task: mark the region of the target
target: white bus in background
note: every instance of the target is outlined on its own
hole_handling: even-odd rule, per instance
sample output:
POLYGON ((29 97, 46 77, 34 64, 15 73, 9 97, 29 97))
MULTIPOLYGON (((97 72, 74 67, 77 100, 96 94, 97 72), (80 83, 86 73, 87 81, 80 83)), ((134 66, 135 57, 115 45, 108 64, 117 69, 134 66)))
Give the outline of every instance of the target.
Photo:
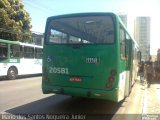
POLYGON ((0 40, 0 76, 7 76, 9 80, 10 79, 16 79, 18 75, 38 74, 42 74, 42 46, 35 45, 31 44, 24 43, 16 41, 12 41, 1 39, 0 40))

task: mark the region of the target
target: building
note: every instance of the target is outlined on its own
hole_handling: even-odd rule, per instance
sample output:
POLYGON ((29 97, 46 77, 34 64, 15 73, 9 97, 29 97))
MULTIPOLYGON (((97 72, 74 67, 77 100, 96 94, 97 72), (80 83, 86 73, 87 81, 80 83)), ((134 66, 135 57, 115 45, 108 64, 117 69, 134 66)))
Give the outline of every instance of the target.
POLYGON ((157 52, 157 61, 160 61, 160 49, 158 49, 157 52))
POLYGON ((34 32, 32 32, 32 34, 31 38, 23 41, 23 42, 32 44, 37 45, 38 45, 42 46, 44 41, 44 35, 41 33, 36 32, 38 33, 34 32))
POLYGON ((145 61, 149 60, 150 56, 150 17, 136 17, 135 24, 134 37, 138 44, 139 44, 140 50, 142 54, 142 60, 146 60, 145 61))
POLYGON ((32 42, 36 45, 41 45, 42 47, 44 39, 44 35, 42 34, 40 34, 32 33, 32 42))
POLYGON ((118 16, 122 19, 121 20, 126 27, 127 29, 127 15, 120 15, 118 16))
POLYGON ((157 62, 157 55, 151 55, 151 61, 155 62, 156 60, 157 62))

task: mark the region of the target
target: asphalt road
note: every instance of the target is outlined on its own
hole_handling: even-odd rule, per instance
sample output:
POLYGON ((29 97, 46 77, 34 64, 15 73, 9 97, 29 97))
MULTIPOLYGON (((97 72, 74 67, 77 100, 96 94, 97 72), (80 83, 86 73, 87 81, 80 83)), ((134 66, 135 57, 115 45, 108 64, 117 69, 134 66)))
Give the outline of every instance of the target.
MULTIPOLYGON (((41 76, 37 77, 23 78, 20 79, 14 80, 1 80, 0 83, 0 114, 4 114, 8 113, 13 115, 20 114, 35 114, 62 115, 62 114, 69 115, 69 117, 73 117, 73 119, 75 119, 79 117, 79 119, 97 119, 101 120, 106 119, 111 119, 115 120, 124 119, 128 120, 129 119, 133 119, 133 120, 142 118, 142 114, 144 110, 145 90, 141 85, 137 83, 133 86, 132 91, 129 97, 126 98, 122 101, 118 103, 113 102, 104 100, 99 100, 73 97, 62 95, 58 95, 52 94, 44 95, 41 90, 41 76)), ((53 116, 51 116, 52 118, 53 120, 53 116)))

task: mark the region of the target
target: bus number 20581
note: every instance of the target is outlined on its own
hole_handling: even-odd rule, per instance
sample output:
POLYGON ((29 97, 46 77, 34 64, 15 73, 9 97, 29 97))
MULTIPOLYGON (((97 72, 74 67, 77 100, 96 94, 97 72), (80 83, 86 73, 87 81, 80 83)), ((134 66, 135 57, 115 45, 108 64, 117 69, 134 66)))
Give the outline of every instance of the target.
POLYGON ((68 68, 54 67, 49 67, 49 73, 62 74, 69 74, 68 68))

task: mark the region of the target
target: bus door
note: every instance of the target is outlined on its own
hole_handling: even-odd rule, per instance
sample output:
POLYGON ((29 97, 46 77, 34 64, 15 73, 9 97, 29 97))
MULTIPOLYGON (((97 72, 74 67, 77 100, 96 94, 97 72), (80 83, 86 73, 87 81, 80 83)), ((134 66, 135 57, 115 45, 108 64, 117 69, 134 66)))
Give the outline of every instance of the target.
POLYGON ((126 67, 128 71, 128 75, 126 76, 129 78, 127 78, 129 82, 128 86, 128 90, 126 91, 128 91, 127 96, 131 90, 132 80, 132 72, 133 64, 132 60, 133 62, 132 51, 132 40, 130 39, 126 39, 126 56, 127 60, 126 67))

